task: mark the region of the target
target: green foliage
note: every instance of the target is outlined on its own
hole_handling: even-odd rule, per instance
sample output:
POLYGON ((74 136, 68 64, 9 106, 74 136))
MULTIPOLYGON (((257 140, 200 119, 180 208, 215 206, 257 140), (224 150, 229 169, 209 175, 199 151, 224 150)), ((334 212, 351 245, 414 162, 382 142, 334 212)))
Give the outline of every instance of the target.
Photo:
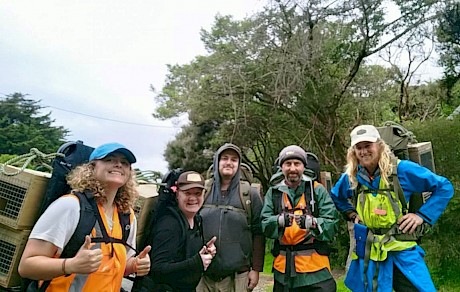
POLYGON ((265 258, 264 260, 264 264, 263 273, 268 274, 273 274, 272 271, 273 264, 274 258, 271 252, 266 250, 265 258))
POLYGON ((438 50, 440 54, 440 58, 439 62, 444 68, 443 86, 447 89, 447 102, 450 103, 454 100, 458 100, 459 95, 453 95, 452 90, 459 81, 460 79, 460 4, 457 2, 447 2, 444 10, 440 17, 436 34, 438 42, 438 50))
POLYGON ((0 154, 0 163, 4 163, 13 158, 17 156, 16 155, 6 154, 0 154))
POLYGON ((212 124, 203 124, 200 126, 191 125, 184 127, 182 131, 176 135, 176 140, 169 142, 164 156, 169 163, 169 169, 181 168, 186 169, 193 169, 199 172, 204 173, 212 163, 213 148, 212 137, 215 131, 212 124))
POLYGON ((457 118, 453 120, 448 120, 444 118, 437 119, 427 123, 413 122, 407 126, 415 135, 418 142, 431 141, 435 160, 436 172, 455 181, 460 181, 460 164, 458 163, 460 156, 460 150, 458 146, 460 143, 460 121, 457 115, 457 118))
POLYGON ((333 243, 333 247, 337 250, 329 257, 330 259, 331 267, 332 269, 345 267, 348 255, 349 245, 349 235, 347 227, 347 222, 344 220, 340 220, 339 230, 333 243))
POLYGON ((146 170, 148 171, 143 171, 137 168, 134 169, 134 170, 136 174, 136 179, 138 183, 156 183, 162 179, 163 175, 161 172, 157 171, 152 171, 146 170))
POLYGON ((437 36, 441 53, 440 63, 445 66, 446 71, 446 75, 456 75, 459 73, 460 57, 459 55, 460 51, 460 4, 457 2, 452 2, 447 4, 439 19, 437 32, 437 36))
POLYGON ((0 154, 13 154, 20 155, 28 153, 31 148, 35 148, 44 153, 54 153, 64 141, 68 131, 61 126, 58 127, 52 126, 53 121, 50 117, 50 113, 41 116, 39 112, 43 107, 39 106, 39 101, 28 99, 22 93, 15 93, 11 95, 7 95, 5 99, 0 100, 0 111, 2 115, 0 118, 0 154))
POLYGON ((436 2, 413 0, 395 3, 405 12, 391 22, 385 17, 385 5, 380 1, 365 1, 345 0, 333 3, 294 1, 273 1, 264 11, 238 22, 229 16, 217 16, 213 28, 201 32, 202 40, 208 52, 208 56, 198 56, 190 64, 170 66, 165 87, 157 95, 158 106, 154 116, 165 119, 187 113, 194 128, 213 124, 211 142, 202 148, 193 142, 195 135, 178 136, 180 143, 169 143, 166 157, 171 166, 186 163, 196 169, 202 169, 201 161, 209 159, 202 154, 216 149, 218 143, 231 142, 243 148, 245 156, 243 160, 253 167, 255 175, 266 187, 271 174, 270 168, 280 149, 288 144, 297 144, 319 155, 323 163, 338 172, 344 165, 347 134, 355 124, 365 120, 377 123, 387 120, 393 120, 398 101, 395 97, 395 85, 392 71, 378 66, 366 66, 366 59, 407 34, 416 34, 415 29, 434 15, 436 2), (186 146, 185 141, 193 146, 186 146), (194 158, 188 159, 185 154, 194 158))
MULTIPOLYGON (((440 291, 456 291, 454 287, 460 287, 460 254, 458 250, 458 242, 460 238, 460 222, 457 217, 460 211, 460 198, 456 194, 453 198, 449 203, 445 212, 434 226, 433 232, 423 238, 422 247, 427 251, 426 260, 432 274, 433 280, 440 291)), ((455 194, 460 191, 460 166, 458 162, 460 158, 460 151, 458 147, 460 140, 458 133, 460 132, 460 120, 458 116, 453 120, 439 119, 423 123, 413 123, 409 127, 416 135, 418 142, 431 141, 433 149, 437 173, 450 179, 454 186, 455 194)))

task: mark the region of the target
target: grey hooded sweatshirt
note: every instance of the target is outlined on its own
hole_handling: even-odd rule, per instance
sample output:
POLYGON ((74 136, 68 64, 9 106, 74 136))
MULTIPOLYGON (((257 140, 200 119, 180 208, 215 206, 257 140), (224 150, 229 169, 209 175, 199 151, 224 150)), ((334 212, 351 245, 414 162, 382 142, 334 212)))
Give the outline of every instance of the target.
MULTIPOLYGON (((218 149, 214 156, 213 167, 213 183, 211 188, 211 192, 207 197, 200 214, 203 220, 203 231, 205 242, 214 236, 217 236, 216 246, 217 250, 216 256, 207 270, 205 274, 213 280, 218 281, 237 272, 247 271, 252 268, 253 242, 253 236, 255 235, 263 238, 260 226, 260 212, 262 208, 262 202, 260 197, 251 197, 252 218, 252 222, 248 222, 248 217, 243 207, 240 197, 240 175, 241 152, 239 148, 233 144, 227 143, 218 149), (219 172, 219 160, 222 153, 228 149, 232 149, 238 154, 239 160, 238 169, 232 179, 228 189, 222 196, 221 185, 221 178, 219 172)), ((264 247, 262 244, 262 264, 263 260, 264 247)))

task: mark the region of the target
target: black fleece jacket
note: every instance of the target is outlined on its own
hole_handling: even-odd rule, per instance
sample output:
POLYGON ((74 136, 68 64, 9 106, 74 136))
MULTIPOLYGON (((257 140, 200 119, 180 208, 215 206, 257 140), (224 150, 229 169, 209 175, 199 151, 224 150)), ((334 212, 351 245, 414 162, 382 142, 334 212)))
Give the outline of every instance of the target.
MULTIPOLYGON (((170 287, 174 291, 195 291, 195 288, 198 284, 204 269, 199 252, 204 244, 200 217, 197 215, 195 219, 194 229, 190 229, 188 224, 184 216, 178 208, 169 206, 167 211, 158 219, 153 228, 152 237, 149 241, 152 247, 150 254, 151 262, 151 268, 149 276, 155 284, 155 287, 161 286, 170 287)), ((169 289, 154 289, 150 291, 166 291, 169 289)))

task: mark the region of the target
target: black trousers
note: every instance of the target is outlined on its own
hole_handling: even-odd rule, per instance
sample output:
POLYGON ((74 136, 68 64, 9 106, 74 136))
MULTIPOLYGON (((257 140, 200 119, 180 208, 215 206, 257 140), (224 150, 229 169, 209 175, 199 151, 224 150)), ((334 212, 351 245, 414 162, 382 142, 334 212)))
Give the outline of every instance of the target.
MULTIPOLYGON (((333 292, 337 291, 336 284, 335 280, 332 278, 325 281, 320 282, 312 285, 293 288, 287 290, 285 291, 294 292, 302 292, 306 291, 321 292, 333 292)), ((283 284, 275 280, 274 285, 273 292, 283 292, 285 287, 283 284)))
POLYGON ((404 275, 394 264, 393 269, 393 289, 397 292, 417 292, 419 291, 404 275))

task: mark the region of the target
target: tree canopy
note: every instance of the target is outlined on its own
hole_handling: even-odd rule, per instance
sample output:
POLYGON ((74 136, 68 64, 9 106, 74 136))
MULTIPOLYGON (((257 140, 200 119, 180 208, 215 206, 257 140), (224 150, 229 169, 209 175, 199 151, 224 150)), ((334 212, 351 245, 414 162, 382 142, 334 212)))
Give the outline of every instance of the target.
MULTIPOLYGON (((233 142, 243 148, 245 162, 252 166, 256 177, 265 183, 269 178, 272 165, 280 149, 289 144, 297 144, 318 154, 324 164, 338 173, 343 167, 350 129, 360 123, 378 124, 386 120, 397 120, 400 100, 398 83, 392 69, 367 63, 367 59, 398 41, 402 41, 421 34, 420 27, 436 18, 441 5, 436 1, 413 0, 409 1, 343 1, 274 1, 269 3, 265 10, 251 17, 238 21, 229 16, 217 16, 213 28, 201 32, 202 40, 208 52, 207 56, 197 56, 190 64, 169 66, 169 72, 165 86, 157 96, 158 107, 155 113, 156 117, 165 119, 188 113, 192 128, 213 124, 211 140, 197 148, 195 136, 179 134, 170 146, 175 148, 174 153, 208 153, 224 142, 233 142), (388 7, 398 12, 390 17, 388 7)), ((195 169, 203 171, 202 165, 195 164, 195 169)), ((178 161, 167 155, 168 162, 178 161)), ((168 147, 167 154, 173 151, 168 147)))
MULTIPOLYGON (((438 28, 436 33, 438 41, 438 47, 440 54, 440 58, 439 63, 444 67, 444 73, 443 84, 447 90, 447 101, 451 103, 453 102, 453 96, 452 91, 460 79, 460 3, 456 2, 449 2, 443 11, 439 20, 438 28)), ((460 89, 457 89, 456 96, 460 96, 460 89)))
POLYGON ((15 93, 10 95, 7 95, 5 99, 0 100, 0 112, 2 113, 0 119, 0 154, 8 154, 21 155, 29 152, 31 148, 36 148, 40 151, 46 153, 54 153, 62 144, 69 131, 61 126, 52 126, 54 120, 50 119, 51 112, 44 114, 40 114, 40 110, 45 108, 39 105, 40 101, 36 101, 26 98, 26 95, 19 93, 15 93))

